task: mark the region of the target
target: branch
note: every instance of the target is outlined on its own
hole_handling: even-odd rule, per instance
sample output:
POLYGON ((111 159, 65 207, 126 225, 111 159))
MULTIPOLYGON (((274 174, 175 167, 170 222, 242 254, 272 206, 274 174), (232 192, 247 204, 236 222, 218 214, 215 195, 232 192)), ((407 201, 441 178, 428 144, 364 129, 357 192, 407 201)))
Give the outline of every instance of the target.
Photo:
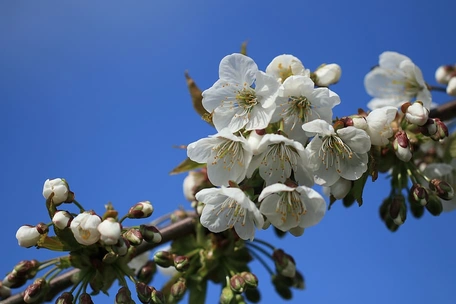
MULTIPOLYGON (((160 244, 143 242, 135 248, 138 250, 135 252, 139 255, 154 248, 159 245, 188 235, 193 232, 196 217, 196 213, 189 213, 189 217, 160 229, 159 229, 162 236, 162 241, 160 244)), ((50 282, 49 286, 49 290, 44 301, 52 301, 55 296, 73 285, 71 279, 73 275, 79 272, 79 269, 73 269, 57 277, 50 282)), ((24 291, 22 291, 0 302, 0 304, 21 304, 26 303, 23 301, 24 291)))
POLYGON ((430 110, 430 114, 429 117, 434 118, 438 118, 442 121, 445 121, 450 120, 456 117, 456 100, 452 100, 435 108, 430 110))

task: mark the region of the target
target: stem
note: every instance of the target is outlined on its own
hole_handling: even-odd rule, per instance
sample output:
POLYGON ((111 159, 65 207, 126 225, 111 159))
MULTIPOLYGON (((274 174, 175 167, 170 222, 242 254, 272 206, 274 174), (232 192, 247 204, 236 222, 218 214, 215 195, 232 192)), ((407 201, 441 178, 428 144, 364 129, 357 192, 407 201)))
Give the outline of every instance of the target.
POLYGON ((431 91, 435 91, 444 92, 446 93, 446 87, 436 86, 431 85, 427 84, 427 88, 431 91))
MULTIPOLYGON (((162 236, 162 241, 160 244, 143 242, 137 247, 137 255, 150 250, 161 244, 186 236, 194 232, 194 226, 197 215, 194 213, 188 213, 188 217, 178 222, 169 225, 159 230, 162 236)), ((80 269, 73 269, 57 277, 50 282, 48 293, 46 294, 45 301, 51 301, 60 293, 73 285, 72 278, 75 274, 79 273, 80 269)), ((0 302, 0 304, 21 304, 25 303, 23 300, 24 292, 19 292, 0 302)))
POLYGON ((445 121, 450 120, 456 117, 456 99, 448 102, 439 106, 436 108, 430 110, 430 112, 429 117, 434 118, 438 118, 442 121, 445 121))
POLYGON ((274 251, 275 249, 275 247, 269 243, 260 239, 259 239, 256 238, 252 241, 257 242, 264 245, 268 247, 272 250, 274 251))
POLYGON ((85 210, 79 202, 74 199, 73 198, 73 203, 79 208, 81 213, 85 211, 85 210))

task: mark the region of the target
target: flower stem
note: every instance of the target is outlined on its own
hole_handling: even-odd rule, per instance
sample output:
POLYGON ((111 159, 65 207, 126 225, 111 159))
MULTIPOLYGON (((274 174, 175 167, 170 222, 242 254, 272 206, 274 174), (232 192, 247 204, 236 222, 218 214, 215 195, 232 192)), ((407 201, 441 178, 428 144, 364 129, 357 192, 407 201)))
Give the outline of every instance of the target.
POLYGON ((85 210, 79 202, 74 199, 73 198, 73 203, 79 208, 81 213, 85 211, 85 210))

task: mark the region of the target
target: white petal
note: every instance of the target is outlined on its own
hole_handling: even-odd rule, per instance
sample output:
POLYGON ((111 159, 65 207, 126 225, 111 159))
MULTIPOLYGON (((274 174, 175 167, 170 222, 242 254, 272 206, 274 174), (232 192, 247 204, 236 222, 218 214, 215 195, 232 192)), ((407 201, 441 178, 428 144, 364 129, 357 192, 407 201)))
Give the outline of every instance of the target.
POLYGON ((221 142, 221 140, 216 138, 204 138, 192 143, 187 146, 187 156, 192 160, 199 163, 206 163, 210 157, 211 155, 212 149, 217 143, 221 142))
POLYGON ((379 64, 381 67, 391 69, 398 68, 401 62, 405 60, 410 60, 410 58, 406 56, 399 53, 390 51, 386 51, 381 54, 379 58, 379 64))
POLYGON ((256 95, 258 96, 261 104, 264 108, 268 108, 273 106, 275 109, 275 103, 277 95, 278 97, 279 84, 273 77, 261 71, 256 74, 255 91, 256 95))
POLYGON ((340 160, 340 176, 348 180, 356 180, 360 178, 367 169, 368 157, 367 153, 358 154, 354 152, 351 159, 344 158, 340 160))
POLYGON ((219 68, 219 78, 230 82, 243 84, 246 83, 248 87, 254 82, 258 66, 250 57, 236 53, 225 56, 221 61, 219 68))
POLYGON ((363 130, 352 127, 348 127, 337 130, 337 133, 344 142, 346 144, 354 151, 352 152, 361 153, 365 153, 371 149, 371 143, 370 138, 367 133, 363 130))
POLYGON ((263 199, 271 194, 284 191, 288 191, 289 192, 294 191, 294 188, 286 186, 285 184, 277 183, 266 187, 263 189, 258 199, 260 201, 264 200, 263 199))
POLYGON ((306 123, 302 125, 303 130, 307 132, 309 136, 313 136, 315 134, 325 135, 329 135, 334 134, 334 129, 329 123, 325 121, 320 119, 317 119, 306 123))
POLYGON ((324 198, 316 191, 311 188, 301 186, 296 189, 299 193, 300 191, 302 201, 305 202, 306 209, 306 213, 301 217, 301 221, 299 226, 305 228, 318 224, 321 220, 325 214, 326 210, 326 204, 324 198))

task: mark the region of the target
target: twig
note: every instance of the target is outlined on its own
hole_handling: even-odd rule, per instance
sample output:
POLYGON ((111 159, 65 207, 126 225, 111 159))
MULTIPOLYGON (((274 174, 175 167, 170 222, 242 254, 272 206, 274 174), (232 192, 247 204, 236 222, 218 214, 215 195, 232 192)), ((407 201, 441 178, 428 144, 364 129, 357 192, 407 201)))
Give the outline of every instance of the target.
MULTIPOLYGON (((163 243, 186 236, 193 232, 194 228, 194 222, 196 218, 196 213, 189 213, 190 216, 180 221, 169 225, 159 230, 162 236, 162 241, 160 244, 144 242, 137 247, 136 254, 138 255, 150 250, 163 243)), ((72 285, 71 279, 73 275, 79 272, 79 269, 73 269, 57 277, 50 282, 49 290, 46 295, 45 301, 52 301, 54 297, 72 285)), ((0 302, 0 304, 20 304, 25 303, 23 300, 24 292, 20 292, 0 302)))
POLYGON ((456 118, 456 100, 452 100, 435 108, 430 111, 430 115, 428 115, 432 118, 438 118, 442 121, 452 120, 450 119, 456 118))

